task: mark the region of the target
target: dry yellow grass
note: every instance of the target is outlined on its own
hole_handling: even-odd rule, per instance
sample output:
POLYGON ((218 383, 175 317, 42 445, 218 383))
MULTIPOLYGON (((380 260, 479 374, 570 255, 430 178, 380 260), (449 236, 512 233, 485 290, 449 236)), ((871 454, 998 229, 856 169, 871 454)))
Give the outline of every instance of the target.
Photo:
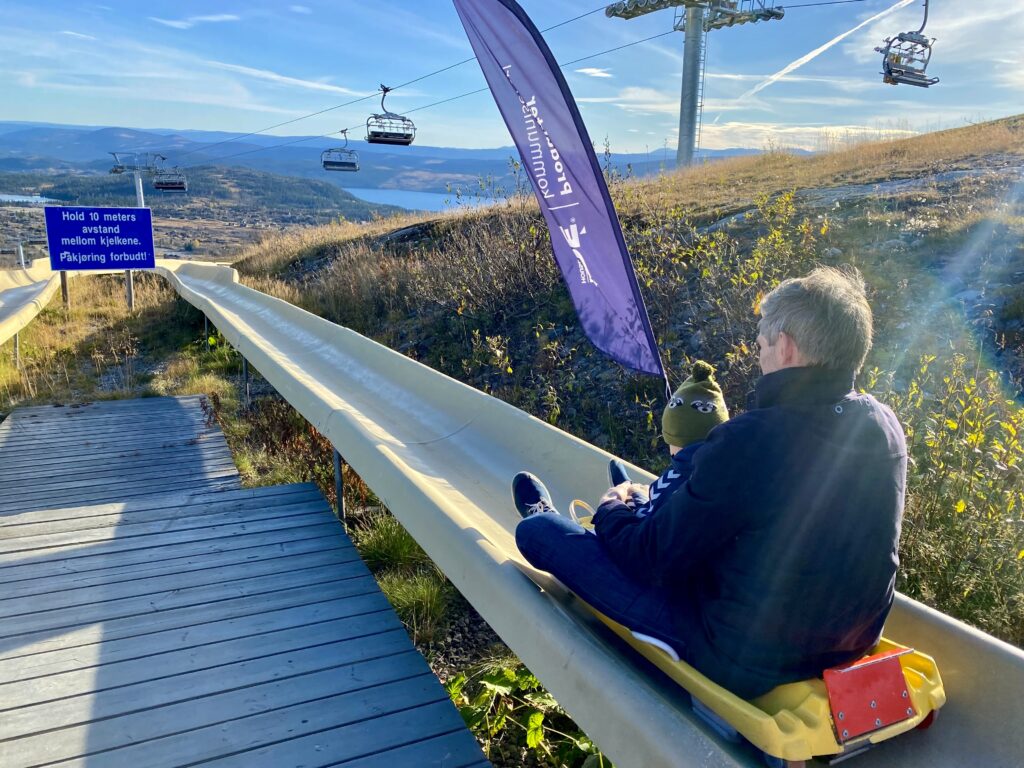
MULTIPOLYGON (((807 157, 779 151, 712 162, 655 178, 628 180, 613 185, 612 192, 620 217, 644 216, 654 211, 680 210, 685 219, 697 223, 751 207, 758 197, 795 190, 914 177, 950 170, 972 168, 979 158, 1002 154, 1024 157, 1024 116, 900 139, 848 143, 839 148, 807 157)), ((361 224, 348 222, 292 231, 266 239, 239 252, 235 262, 250 285, 290 300, 299 298, 280 283, 256 281, 257 276, 278 275, 291 263, 318 259, 345 261, 347 268, 360 270, 360 255, 379 261, 382 253, 371 245, 380 237, 399 228, 436 221, 442 231, 479 231, 474 225, 512 215, 540 219, 538 206, 532 196, 510 200, 490 208, 423 214, 408 214, 361 224)), ((369 269, 371 282, 381 278, 378 269, 369 269)))

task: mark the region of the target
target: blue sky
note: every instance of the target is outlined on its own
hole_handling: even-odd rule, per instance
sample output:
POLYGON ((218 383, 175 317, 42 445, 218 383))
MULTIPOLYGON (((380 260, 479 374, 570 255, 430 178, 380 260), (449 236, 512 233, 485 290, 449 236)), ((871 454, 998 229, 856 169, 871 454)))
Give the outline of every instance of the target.
MULTIPOLYGON (((398 84, 473 55, 450 0, 303 0, 299 2, 106 2, 5 0, 0 27, 0 119, 156 128, 252 131, 372 92, 379 83, 398 84)), ((931 69, 943 82, 930 90, 882 85, 874 46, 891 33, 920 26, 920 0, 864 27, 755 95, 743 95, 791 63, 895 4, 896 0, 869 0, 816 8, 790 8, 784 20, 711 32, 703 145, 709 148, 791 146, 815 149, 846 138, 935 129, 1024 112, 1024 19, 1017 0, 934 0, 928 32, 938 38, 931 69)), ((573 66, 565 72, 596 142, 607 136, 614 151, 655 151, 675 145, 683 36, 677 33, 573 66)), ((494 148, 512 143, 487 93, 416 113, 420 144, 494 148)), ((557 60, 567 61, 668 30, 674 14, 670 9, 627 22, 597 13, 546 34, 557 60)), ((475 61, 393 93, 387 106, 399 112, 481 87, 484 81, 475 61)), ((374 102, 365 102, 271 132, 286 135, 325 133, 362 122, 374 102)), ((593 0, 521 0, 523 6, 541 29, 598 7, 593 0)))

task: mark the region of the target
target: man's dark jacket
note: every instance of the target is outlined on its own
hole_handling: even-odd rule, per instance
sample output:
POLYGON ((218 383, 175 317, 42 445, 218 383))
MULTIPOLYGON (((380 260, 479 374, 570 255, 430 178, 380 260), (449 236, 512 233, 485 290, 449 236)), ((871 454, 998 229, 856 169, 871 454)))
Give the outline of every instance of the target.
POLYGON ((824 669, 860 656, 876 642, 892 603, 907 469, 905 434, 892 411, 874 398, 854 392, 852 374, 812 367, 785 369, 762 377, 756 386, 754 408, 713 429, 706 441, 692 450, 692 473, 659 513, 640 519, 618 501, 603 504, 595 517, 597 537, 611 558, 636 580, 664 587, 679 608, 674 634, 685 640, 684 658, 717 683, 748 699, 777 685, 817 675, 824 669))

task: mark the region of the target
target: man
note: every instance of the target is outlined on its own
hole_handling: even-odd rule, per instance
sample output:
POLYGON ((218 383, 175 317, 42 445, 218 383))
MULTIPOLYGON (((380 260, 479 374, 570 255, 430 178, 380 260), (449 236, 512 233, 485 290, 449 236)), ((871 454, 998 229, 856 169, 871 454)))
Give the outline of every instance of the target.
POLYGON ((826 668, 855 659, 875 645, 892 604, 908 458, 903 431, 892 411, 869 395, 857 394, 853 384, 871 345, 872 318, 861 276, 854 270, 819 268, 805 277, 785 281, 762 300, 758 340, 763 377, 757 382, 752 409, 713 428, 705 440, 681 448, 688 476, 656 514, 638 518, 626 503, 640 487, 623 483, 609 490, 594 517, 593 533, 557 514, 542 483, 522 472, 513 482, 513 496, 524 518, 516 530, 517 545, 533 566, 550 572, 598 610, 635 631, 667 645, 708 677, 746 699, 756 697, 777 685, 818 675, 826 668))

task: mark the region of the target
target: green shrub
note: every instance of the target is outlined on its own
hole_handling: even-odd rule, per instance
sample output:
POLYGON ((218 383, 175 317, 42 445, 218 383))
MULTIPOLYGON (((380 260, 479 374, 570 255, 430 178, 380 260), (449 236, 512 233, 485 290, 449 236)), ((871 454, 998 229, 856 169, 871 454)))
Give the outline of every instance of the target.
POLYGON ((360 553, 370 569, 376 571, 390 569, 411 573, 430 564, 429 558, 409 533, 392 515, 385 512, 378 512, 372 514, 355 526, 354 534, 360 553))
POLYGON ((430 568, 411 573, 403 570, 389 569, 378 574, 377 579, 381 589, 412 636, 414 642, 418 644, 428 644, 440 638, 446 626, 446 620, 453 597, 453 588, 436 569, 430 568))

